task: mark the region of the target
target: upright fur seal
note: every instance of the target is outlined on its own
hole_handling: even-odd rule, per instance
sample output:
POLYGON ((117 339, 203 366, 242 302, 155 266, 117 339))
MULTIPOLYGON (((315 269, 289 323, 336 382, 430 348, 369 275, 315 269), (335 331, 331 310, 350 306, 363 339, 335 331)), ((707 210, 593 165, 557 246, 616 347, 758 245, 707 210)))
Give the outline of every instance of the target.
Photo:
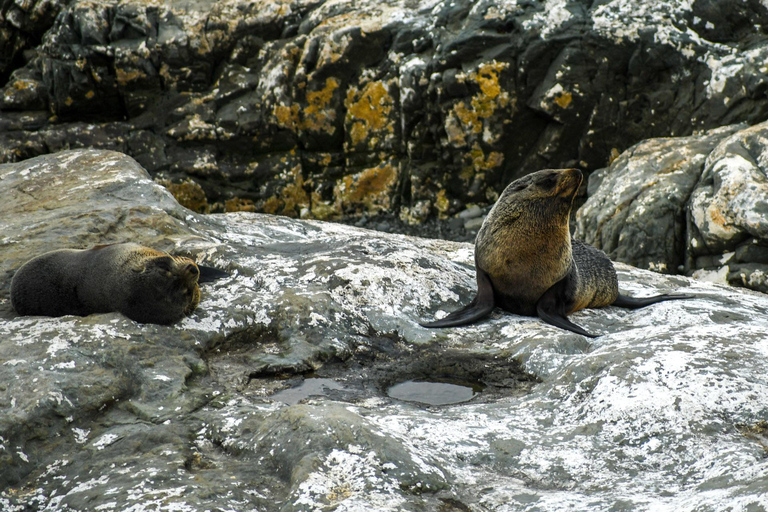
POLYGON ((83 316, 91 314, 117 311, 138 322, 147 323, 170 324, 191 313, 200 301, 199 283, 227 276, 226 272, 198 265, 189 258, 175 256, 134 243, 95 246, 87 250, 64 249, 45 253, 30 260, 15 273, 11 283, 11 304, 20 315, 35 315, 52 316, 75 315, 83 316))
POLYGON ((583 178, 578 169, 538 171, 517 180, 508 185, 484 221, 475 241, 475 260, 478 292, 474 299, 465 307, 437 321, 420 324, 426 327, 445 327, 469 324, 487 315, 496 305, 515 314, 541 317, 547 323, 590 337, 596 337, 567 319, 568 314, 586 308, 595 308, 610 305, 635 309, 665 300, 691 298, 687 295, 661 295, 644 298, 633 298, 619 294, 617 277, 611 260, 602 252, 570 236, 569 219, 573 201, 583 178))

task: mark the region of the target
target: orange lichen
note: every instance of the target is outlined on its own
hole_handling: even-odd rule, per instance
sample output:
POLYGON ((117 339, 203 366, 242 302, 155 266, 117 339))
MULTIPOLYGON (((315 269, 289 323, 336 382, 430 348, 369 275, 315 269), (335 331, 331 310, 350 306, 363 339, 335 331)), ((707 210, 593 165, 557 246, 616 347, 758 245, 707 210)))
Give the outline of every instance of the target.
POLYGON ((554 100, 556 104, 562 108, 566 108, 572 103, 573 97, 570 92, 563 92, 558 95, 554 100))
POLYGON ((235 197, 230 199, 226 200, 224 204, 224 208, 225 212, 235 212, 240 211, 255 212, 256 208, 255 204, 252 200, 248 199, 235 197))
POLYGON ((204 191, 200 185, 191 179, 188 178, 180 182, 174 182, 164 179, 157 180, 158 183, 166 188, 174 197, 179 204, 189 209, 198 213, 209 213, 211 209, 204 191))
POLYGON ((369 148, 373 148, 381 137, 394 133, 394 120, 390 117, 395 101, 389 93, 385 84, 379 81, 367 83, 361 92, 355 88, 349 88, 344 106, 347 108, 346 120, 351 143, 355 146, 367 140, 369 148))
POLYGON ((335 127, 332 122, 336 119, 336 111, 330 106, 335 90, 339 87, 339 83, 334 77, 330 77, 325 80, 325 85, 321 90, 306 92, 307 105, 301 113, 302 119, 299 126, 301 129, 317 131, 324 131, 332 135, 335 131, 335 127))
POLYGON ((354 175, 346 176, 335 187, 334 193, 341 202, 345 211, 353 208, 359 210, 363 209, 370 212, 385 210, 390 207, 392 192, 397 182, 399 173, 397 168, 390 163, 385 163, 376 167, 370 168, 354 175))

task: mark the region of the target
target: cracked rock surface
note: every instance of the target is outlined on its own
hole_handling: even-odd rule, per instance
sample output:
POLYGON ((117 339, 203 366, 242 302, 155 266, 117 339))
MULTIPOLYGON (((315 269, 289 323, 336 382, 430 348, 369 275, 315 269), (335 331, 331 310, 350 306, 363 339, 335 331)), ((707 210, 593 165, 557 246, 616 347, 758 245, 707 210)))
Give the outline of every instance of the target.
POLYGON ((763 294, 617 265, 621 289, 632 296, 681 290, 696 297, 632 311, 612 307, 576 313, 573 320, 601 337, 591 340, 532 319, 495 311, 488 320, 469 327, 437 330, 422 329, 416 321, 462 305, 475 291, 471 245, 380 233, 343 225, 249 213, 198 215, 182 207, 131 158, 110 151, 76 150, 0 166, 0 422, 0 509, 69 511, 338 510, 724 510, 736 503, 745 510, 765 508, 768 494, 766 446, 768 298, 763 294), (116 313, 63 318, 17 317, 9 305, 8 287, 13 271, 27 259, 43 251, 67 246, 81 247, 130 240, 191 257, 230 272, 232 277, 203 286, 200 306, 193 314, 170 327, 136 323, 116 313), (387 390, 395 383, 420 380, 474 385, 474 399, 453 405, 435 406, 392 398, 387 390), (289 404, 277 392, 325 381, 289 404))

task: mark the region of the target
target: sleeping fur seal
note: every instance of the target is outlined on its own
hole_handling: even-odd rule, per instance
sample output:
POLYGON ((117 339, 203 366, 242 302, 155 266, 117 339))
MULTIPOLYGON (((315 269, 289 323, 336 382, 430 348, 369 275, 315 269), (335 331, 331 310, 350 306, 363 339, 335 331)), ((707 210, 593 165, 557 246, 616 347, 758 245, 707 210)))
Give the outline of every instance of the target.
POLYGON ((87 250, 63 249, 42 254, 25 263, 15 274, 11 283, 11 304, 19 315, 41 315, 45 316, 84 315, 117 311, 138 322, 147 323, 170 324, 191 313, 200 301, 199 283, 227 276, 226 272, 198 265, 189 258, 172 255, 133 243, 96 246, 87 250))
POLYGON ((420 324, 426 327, 445 327, 469 324, 489 314, 495 306, 519 315, 538 316, 547 323, 590 337, 596 337, 567 319, 568 314, 586 308, 595 308, 610 305, 635 309, 665 300, 691 298, 687 295, 661 295, 644 298, 627 297, 619 294, 617 277, 611 260, 602 252, 570 236, 569 219, 573 201, 582 180, 582 173, 576 169, 538 171, 519 179, 508 185, 484 221, 475 241, 475 259, 478 293, 466 307, 436 321, 420 324))

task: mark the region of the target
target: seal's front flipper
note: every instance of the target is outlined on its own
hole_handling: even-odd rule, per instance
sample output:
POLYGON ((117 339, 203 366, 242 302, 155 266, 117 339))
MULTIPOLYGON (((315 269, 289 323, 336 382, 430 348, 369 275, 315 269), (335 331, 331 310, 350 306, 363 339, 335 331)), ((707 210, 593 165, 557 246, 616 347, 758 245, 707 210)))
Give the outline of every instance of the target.
POLYGON ((492 284, 488 275, 483 271, 478 268, 476 268, 478 293, 475 297, 467 306, 460 310, 453 312, 441 319, 431 322, 419 324, 424 327, 445 327, 465 325, 472 323, 484 317, 492 311, 494 307, 494 293, 492 284))
POLYGON ((630 297, 619 294, 615 301, 611 305, 629 309, 636 309, 660 302, 670 300, 689 299, 694 297, 691 295, 680 294, 666 295, 660 295, 640 298, 630 297))
POLYGON ((587 337, 594 338, 598 336, 588 332, 568 319, 566 314, 567 306, 562 292, 567 283, 565 283, 566 279, 564 279, 554 285, 543 294, 536 305, 538 316, 545 322, 555 326, 587 337))
POLYGON ((198 264, 198 266, 200 273, 198 280, 198 283, 203 283, 215 281, 215 280, 225 278, 230 276, 230 274, 222 270, 198 264))

